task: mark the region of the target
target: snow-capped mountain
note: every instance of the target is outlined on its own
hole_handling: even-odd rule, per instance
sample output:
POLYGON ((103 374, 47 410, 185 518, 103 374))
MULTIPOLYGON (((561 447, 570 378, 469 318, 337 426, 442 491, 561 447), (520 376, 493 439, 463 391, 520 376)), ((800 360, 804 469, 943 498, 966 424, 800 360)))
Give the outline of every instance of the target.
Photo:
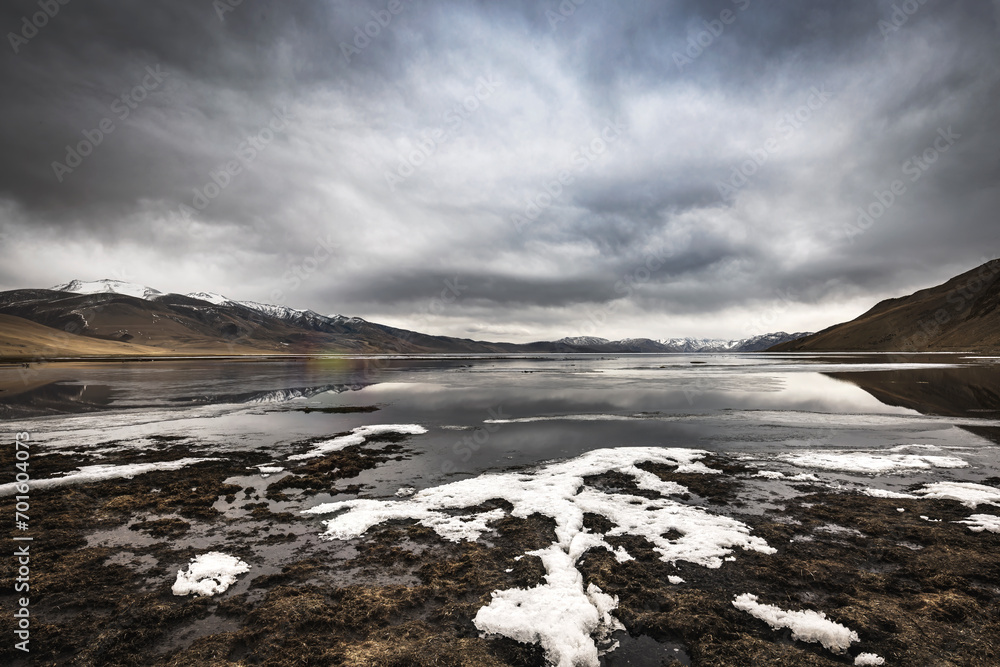
POLYGON ((73 280, 68 283, 50 288, 51 290, 81 294, 114 293, 145 299, 150 299, 163 295, 159 291, 142 285, 109 279, 104 279, 96 281, 88 281, 73 280))
POLYGON ((737 341, 721 339, 699 338, 670 338, 656 341, 673 351, 678 352, 688 353, 697 352, 709 352, 730 351, 742 341, 737 341))
POLYGON ((655 340, 644 338, 631 338, 614 341, 602 338, 589 336, 564 338, 556 342, 578 348, 583 352, 592 351, 630 353, 710 353, 762 351, 780 343, 803 337, 810 334, 804 332, 791 334, 783 332, 776 332, 735 340, 703 338, 675 338, 655 340))
POLYGON ((743 340, 738 352, 753 352, 766 350, 778 344, 809 336, 813 332, 798 332, 789 334, 784 332, 778 332, 759 335, 743 340))
POLYGON ((580 336, 578 337, 566 337, 556 342, 574 346, 584 346, 605 345, 613 342, 604 338, 589 336, 580 336))
POLYGON ((228 304, 241 306, 280 320, 313 329, 330 326, 365 323, 364 319, 357 317, 348 317, 340 314, 324 315, 308 309, 296 309, 281 305, 267 304, 251 301, 227 301, 228 304))
MULTIPOLYGON (((365 322, 360 318, 337 315, 323 315, 307 309, 297 309, 282 305, 276 305, 250 301, 237 301, 218 293, 205 291, 186 293, 184 296, 206 302, 216 306, 237 305, 282 320, 304 325, 355 323, 365 322)), ((112 279, 103 279, 95 281, 86 281, 74 280, 68 283, 51 288, 51 290, 83 294, 114 293, 149 300, 157 300, 170 295, 146 286, 112 279)))
POLYGON ((194 292, 184 295, 192 298, 208 302, 214 305, 223 305, 231 302, 232 301, 223 295, 211 292, 194 292))
POLYGON ((790 334, 785 332, 774 332, 735 340, 696 338, 679 338, 663 339, 656 341, 673 352, 694 353, 727 352, 748 352, 765 350, 777 344, 810 335, 809 332, 799 332, 790 334))

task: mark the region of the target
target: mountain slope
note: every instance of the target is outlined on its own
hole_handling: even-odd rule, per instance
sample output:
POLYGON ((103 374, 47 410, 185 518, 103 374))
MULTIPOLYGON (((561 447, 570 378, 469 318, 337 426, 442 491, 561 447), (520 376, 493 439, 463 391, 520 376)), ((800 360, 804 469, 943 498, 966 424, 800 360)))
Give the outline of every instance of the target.
POLYGON ((854 320, 834 326, 804 338, 772 347, 769 351, 887 351, 904 352, 939 351, 1000 350, 1000 260, 993 260, 937 286, 922 290, 908 296, 884 300, 854 320))
POLYGON ((511 344, 497 344, 417 333, 365 321, 361 318, 321 315, 312 311, 230 300, 218 295, 206 294, 212 301, 176 294, 163 294, 149 288, 128 285, 124 288, 129 294, 119 293, 114 280, 80 284, 75 281, 66 285, 85 292, 26 289, 0 293, 0 313, 15 316, 54 329, 90 338, 164 348, 178 354, 228 354, 265 353, 280 354, 351 353, 355 354, 456 352, 461 353, 491 353, 535 349, 511 344))
POLYGON ((0 314, 0 358, 28 360, 38 358, 67 357, 80 358, 84 357, 155 356, 170 355, 171 351, 163 348, 135 345, 120 342, 99 340, 56 330, 18 317, 0 314))

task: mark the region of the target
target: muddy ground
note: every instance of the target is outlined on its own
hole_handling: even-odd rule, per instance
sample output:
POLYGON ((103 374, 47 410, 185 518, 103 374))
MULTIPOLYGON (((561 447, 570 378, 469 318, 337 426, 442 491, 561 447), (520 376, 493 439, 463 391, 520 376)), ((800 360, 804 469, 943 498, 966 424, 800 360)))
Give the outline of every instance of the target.
MULTIPOLYGON (((502 638, 482 638, 471 620, 496 589, 539 585, 545 573, 538 558, 520 555, 553 542, 553 521, 539 516, 502 520, 477 543, 450 543, 411 521, 385 524, 350 542, 322 542, 320 520, 297 513, 317 491, 342 500, 366 494, 356 475, 391 460, 409 456, 405 440, 391 437, 304 462, 287 473, 265 478, 248 469, 271 460, 263 453, 225 453, 226 460, 124 479, 31 492, 31 665, 383 665, 545 665, 541 649, 502 638), (253 568, 225 593, 211 597, 176 597, 170 592, 177 573, 194 555, 217 549, 244 559, 253 568)), ((775 555, 739 551, 719 569, 661 562, 645 540, 635 537, 607 538, 637 558, 621 565, 605 550, 592 550, 579 563, 585 578, 621 600, 616 614, 628 631, 619 635, 622 648, 605 656, 605 665, 850 665, 859 652, 877 653, 890 665, 1000 665, 1000 534, 976 533, 953 521, 997 509, 986 506, 974 512, 953 501, 879 499, 810 486, 799 486, 800 496, 762 514, 745 508, 740 491, 755 470, 720 456, 707 462, 727 475, 676 474, 667 466, 646 466, 649 471, 692 489, 687 501, 740 518, 777 550, 775 555), (802 643, 733 607, 733 596, 749 592, 785 609, 817 609, 861 636, 846 655, 837 657, 817 644, 802 643), (686 583, 671 585, 666 576, 680 574, 686 583)), ((0 664, 28 664, 13 646, 13 558, 3 557, 0 664)), ((55 454, 32 458, 32 476, 40 478, 95 462, 75 455, 55 454)), ((206 455, 184 443, 165 439, 141 458, 145 462, 206 455)), ((642 493, 624 476, 606 475, 588 481, 597 487, 642 493)), ((15 470, 12 447, 5 447, 0 470, 15 470)), ((3 516, 13 517, 13 497, 0 498, 3 516)), ((587 516, 591 529, 607 529, 601 516, 587 516)), ((100 463, 135 462, 124 452, 100 463)))

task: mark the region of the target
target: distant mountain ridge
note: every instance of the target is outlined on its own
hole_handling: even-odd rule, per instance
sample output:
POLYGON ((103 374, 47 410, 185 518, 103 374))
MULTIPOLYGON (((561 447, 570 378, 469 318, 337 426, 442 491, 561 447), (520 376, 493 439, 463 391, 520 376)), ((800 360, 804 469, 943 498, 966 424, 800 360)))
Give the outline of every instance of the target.
POLYGON ((94 281, 75 280, 49 289, 25 289, 0 292, 0 357, 31 358, 61 356, 114 356, 118 344, 120 356, 286 354, 412 354, 431 353, 478 354, 501 353, 587 353, 752 351, 802 334, 775 333, 736 341, 681 339, 656 340, 640 338, 613 341, 596 337, 581 337, 521 344, 484 341, 424 334, 338 314, 324 315, 311 310, 232 299, 214 292, 202 291, 185 294, 164 293, 151 287, 107 279, 94 281), (44 347, 29 342, 44 339, 44 347))
POLYGON ((614 341, 596 337, 582 337, 564 338, 557 342, 572 346, 592 348, 596 351, 609 352, 678 353, 710 353, 763 351, 775 345, 810 335, 809 331, 789 334, 785 332, 775 332, 735 340, 715 339, 679 338, 661 339, 633 338, 614 341))

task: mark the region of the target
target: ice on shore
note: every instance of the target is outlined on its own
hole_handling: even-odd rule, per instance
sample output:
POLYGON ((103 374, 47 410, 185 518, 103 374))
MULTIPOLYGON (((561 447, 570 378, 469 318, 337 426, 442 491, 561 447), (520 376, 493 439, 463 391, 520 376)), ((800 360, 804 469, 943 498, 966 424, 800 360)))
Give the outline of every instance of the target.
POLYGON ((370 528, 390 519, 414 519, 451 541, 475 540, 506 512, 496 509, 458 517, 447 510, 477 507, 490 500, 504 500, 512 504, 511 515, 521 519, 537 513, 555 520, 556 541, 548 548, 527 553, 541 558, 546 571, 545 583, 530 589, 512 589, 494 592, 493 600, 476 615, 475 622, 479 630, 542 644, 550 661, 558 665, 598 665, 596 641, 619 626, 611 614, 618 602, 593 587, 584 588, 576 563, 589 549, 604 547, 621 563, 632 558, 623 548, 613 548, 604 538, 624 534, 643 536, 666 562, 686 561, 717 569, 736 547, 767 553, 775 553, 762 538, 751 536, 749 527, 739 521, 663 497, 651 499, 623 493, 611 493, 587 486, 583 478, 614 472, 630 476, 639 488, 668 495, 687 493, 687 488, 636 467, 639 462, 660 463, 680 467, 695 464, 708 453, 700 450, 636 447, 594 450, 570 460, 545 465, 533 471, 494 473, 422 490, 405 500, 358 499, 317 505, 305 514, 336 514, 325 522, 325 537, 338 540, 359 537, 370 528), (589 532, 583 525, 584 513, 598 514, 610 520, 614 526, 604 534, 589 532), (663 536, 673 531, 680 535, 672 540, 663 536))
POLYGON ((250 565, 236 557, 219 552, 209 552, 192 559, 186 571, 178 569, 177 578, 172 587, 173 595, 180 596, 195 594, 202 596, 209 596, 224 592, 235 582, 237 575, 249 572, 250 565))
POLYGON ((776 630, 786 628, 791 630, 793 639, 806 642, 819 643, 833 653, 842 654, 849 648, 851 643, 860 641, 857 633, 842 625, 828 619, 824 613, 810 610, 792 611, 784 610, 776 606, 758 603, 758 597, 748 592, 734 598, 733 606, 763 621, 776 630))
POLYGON ((546 570, 545 583, 530 589, 518 588, 494 591, 490 604, 480 609, 473 622, 481 632, 503 635, 520 642, 541 644, 551 662, 559 667, 573 667, 581 665, 599 665, 596 640, 607 640, 612 632, 625 628, 611 613, 618 606, 618 598, 605 594, 592 583, 584 590, 582 574, 575 568, 575 559, 554 543, 548 548, 529 554, 540 556, 546 570))
MULTIPOLYGON (((179 460, 137 464, 102 464, 82 467, 63 476, 43 479, 32 479, 28 483, 31 490, 41 490, 66 485, 90 483, 119 478, 126 478, 130 479, 137 475, 155 471, 170 471, 179 469, 202 462, 221 460, 217 458, 184 458, 179 460)), ((14 483, 0 484, 0 497, 14 494, 18 484, 14 483)))
POLYGON ((332 452, 341 450, 349 446, 361 445, 370 437, 379 435, 388 434, 417 435, 426 433, 427 429, 422 426, 414 424, 382 424, 357 427, 348 434, 324 441, 314 443, 313 448, 305 453, 289 456, 287 460, 301 460, 319 457, 332 452))
POLYGON ((889 451, 896 452, 918 451, 931 452, 939 452, 944 450, 941 447, 927 444, 912 443, 914 444, 903 445, 899 445, 889 448, 889 451))
POLYGON ((974 510, 979 504, 988 504, 1000 506, 1000 488, 967 482, 936 482, 925 486, 917 492, 926 498, 947 499, 955 500, 974 510))
POLYGON ((809 473, 804 473, 793 475, 787 475, 779 471, 759 470, 751 477, 775 480, 783 480, 791 482, 819 482, 820 480, 816 475, 809 473))
POLYGON ((974 532, 981 532, 986 531, 996 533, 1000 533, 1000 516, 983 514, 972 515, 964 520, 954 522, 968 525, 970 530, 974 532))
POLYGON ((876 488, 866 488, 861 491, 864 495, 877 498, 896 499, 917 499, 920 497, 912 494, 911 494, 876 488))
MULTIPOLYGON (((530 423, 550 421, 632 421, 642 419, 647 417, 640 415, 608 414, 569 414, 567 415, 558 415, 538 416, 518 418, 496 418, 483 420, 483 423, 493 424, 530 423)), ((680 417, 672 416, 667 416, 662 419, 674 421, 680 417)))
POLYGON ((908 470, 927 470, 937 468, 962 468, 970 466, 968 462, 955 456, 943 456, 908 454, 883 454, 868 452, 837 452, 808 451, 797 453, 779 455, 779 459, 793 466, 814 469, 861 473, 875 475, 886 474, 908 470))

